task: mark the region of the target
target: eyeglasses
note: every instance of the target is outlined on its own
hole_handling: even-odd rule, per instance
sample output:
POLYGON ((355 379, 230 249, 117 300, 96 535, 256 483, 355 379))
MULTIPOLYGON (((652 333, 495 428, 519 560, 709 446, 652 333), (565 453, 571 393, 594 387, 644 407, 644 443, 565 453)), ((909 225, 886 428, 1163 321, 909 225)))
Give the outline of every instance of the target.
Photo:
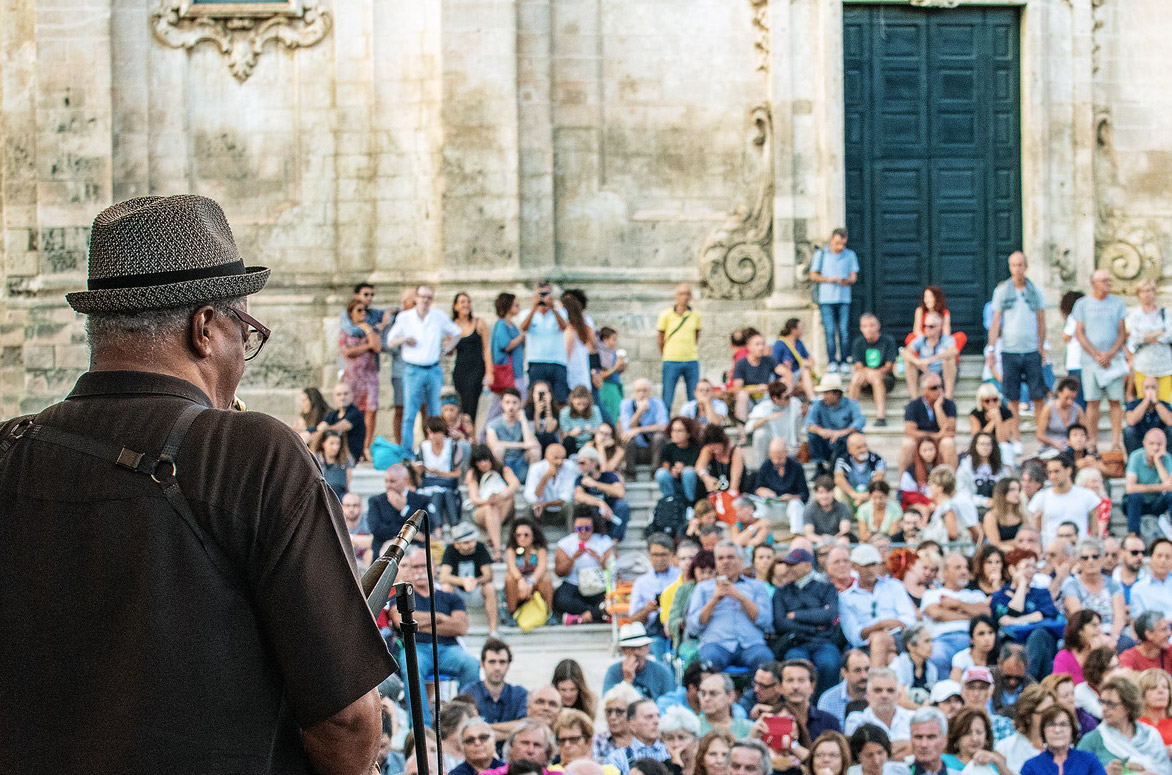
POLYGON ((246 313, 229 307, 229 311, 241 323, 245 325, 246 330, 243 336, 245 361, 253 359, 260 351, 271 335, 271 331, 254 318, 246 313))
POLYGON ((775 687, 779 685, 779 682, 775 681, 770 683, 763 683, 754 679, 752 682, 753 686, 758 689, 767 689, 775 687))
POLYGON ((487 743, 491 738, 491 734, 483 733, 479 735, 464 737, 462 742, 466 745, 471 745, 475 743, 487 743))
POLYGON ((993 397, 995 398, 988 398, 983 400, 983 403, 988 404, 995 404, 999 403, 999 398, 993 397))
POLYGON ((1080 559, 1084 561, 1093 561, 1101 559, 1101 555, 1096 553, 1097 554, 1085 555, 1080 555, 1080 559))
POLYGON ((575 526, 575 532, 581 533, 592 532, 593 528, 592 526, 575 526))
POLYGON ((1100 698, 1100 703, 1103 707, 1114 708, 1122 706, 1122 702, 1109 700, 1104 699, 1100 698))
POLYGON ((621 716, 625 715, 626 711, 624 708, 609 708, 609 707, 605 709, 605 715, 610 716, 621 716))
POLYGON ((1070 722, 1066 720, 1056 720, 1046 724, 1045 727, 1047 729, 1054 729, 1071 728, 1070 722))
POLYGON ((556 742, 560 745, 567 745, 565 744, 575 745, 580 744, 584 738, 580 735, 575 735, 573 736, 559 737, 556 742))

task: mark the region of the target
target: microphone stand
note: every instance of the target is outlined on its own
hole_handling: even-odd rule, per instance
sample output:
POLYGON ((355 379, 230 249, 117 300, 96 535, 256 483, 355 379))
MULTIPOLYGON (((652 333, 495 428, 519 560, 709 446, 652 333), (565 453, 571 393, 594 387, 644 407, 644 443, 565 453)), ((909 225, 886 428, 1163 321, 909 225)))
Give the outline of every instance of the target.
POLYGON ((416 650, 416 637, 418 626, 414 618, 414 593, 412 585, 406 581, 394 584, 397 609, 401 620, 400 625, 406 662, 406 678, 411 709, 411 716, 418 775, 429 775, 429 766, 421 692, 423 688, 416 650))

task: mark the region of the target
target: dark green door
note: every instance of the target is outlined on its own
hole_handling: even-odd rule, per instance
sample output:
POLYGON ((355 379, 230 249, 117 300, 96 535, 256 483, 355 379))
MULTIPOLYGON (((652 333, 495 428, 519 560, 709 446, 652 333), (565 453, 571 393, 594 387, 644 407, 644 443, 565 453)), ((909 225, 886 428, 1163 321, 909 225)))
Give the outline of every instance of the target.
POLYGON ((911 328, 914 308, 926 285, 938 285, 944 290, 954 330, 965 330, 974 346, 985 344, 982 310, 998 281, 1008 276, 1006 256, 1021 247, 1020 90, 1020 43, 1017 10, 1011 8, 919 9, 887 6, 851 5, 844 6, 844 50, 846 217, 851 245, 860 256, 860 279, 853 312, 875 311, 889 332, 903 337, 911 328))

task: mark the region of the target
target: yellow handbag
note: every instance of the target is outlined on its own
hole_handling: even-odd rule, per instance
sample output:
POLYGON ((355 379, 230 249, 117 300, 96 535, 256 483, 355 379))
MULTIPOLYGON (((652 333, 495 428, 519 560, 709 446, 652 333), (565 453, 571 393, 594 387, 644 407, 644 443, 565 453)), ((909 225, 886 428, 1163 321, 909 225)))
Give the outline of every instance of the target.
POLYGON ((517 610, 514 617, 518 626, 522 631, 527 632, 547 624, 548 610, 544 599, 540 593, 534 591, 530 598, 521 606, 517 610))

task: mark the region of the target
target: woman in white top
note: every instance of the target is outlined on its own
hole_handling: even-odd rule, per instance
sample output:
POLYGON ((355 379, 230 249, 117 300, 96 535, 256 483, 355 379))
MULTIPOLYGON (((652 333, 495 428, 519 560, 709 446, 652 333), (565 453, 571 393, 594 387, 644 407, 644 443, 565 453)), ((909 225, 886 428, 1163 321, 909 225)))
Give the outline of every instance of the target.
POLYGON ((901 762, 891 760, 892 752, 890 739, 882 728, 873 724, 863 724, 857 728, 849 738, 852 758, 860 763, 850 766, 846 775, 906 775, 909 771, 906 765, 901 762))
POLYGON ((448 426, 442 417, 429 417, 424 425, 427 439, 421 443, 418 452, 416 467, 422 477, 420 493, 435 495, 441 508, 441 520, 447 527, 453 527, 460 522, 462 500, 459 489, 461 470, 464 464, 463 449, 448 434, 448 426))
POLYGON ((555 592, 553 602, 554 612, 563 618, 565 624, 586 623, 603 620, 602 606, 605 598, 605 588, 598 589, 601 571, 615 554, 614 540, 599 533, 603 526, 602 519, 589 507, 575 508, 572 533, 559 540, 556 546, 555 573, 565 579, 555 592))
POLYGON ((968 454, 961 459, 956 475, 956 489, 957 493, 968 497, 977 508, 982 511, 989 508, 995 484, 1010 475, 1009 466, 1003 464, 1000 447, 995 443, 992 434, 981 432, 972 437, 968 454))
POLYGON ((1165 309, 1156 307, 1156 284, 1150 279, 1143 279, 1135 291, 1141 306, 1128 312, 1126 326, 1128 332, 1127 349, 1134 355, 1133 364, 1136 385, 1141 386, 1146 376, 1156 377, 1158 381, 1158 399, 1166 402, 1172 399, 1172 350, 1169 346, 1172 341, 1172 317, 1165 309))
POLYGON ((594 333, 586 321, 583 309, 577 298, 570 294, 563 294, 562 301, 566 312, 568 324, 563 332, 567 356, 567 382, 571 390, 578 386, 591 387, 589 356, 594 346, 594 333))
POLYGON ((981 530, 975 506, 970 499, 957 493, 955 476, 949 467, 941 465, 932 470, 928 479, 928 490, 934 509, 930 520, 922 535, 922 540, 935 540, 941 543, 956 543, 969 544, 981 541, 981 530))

